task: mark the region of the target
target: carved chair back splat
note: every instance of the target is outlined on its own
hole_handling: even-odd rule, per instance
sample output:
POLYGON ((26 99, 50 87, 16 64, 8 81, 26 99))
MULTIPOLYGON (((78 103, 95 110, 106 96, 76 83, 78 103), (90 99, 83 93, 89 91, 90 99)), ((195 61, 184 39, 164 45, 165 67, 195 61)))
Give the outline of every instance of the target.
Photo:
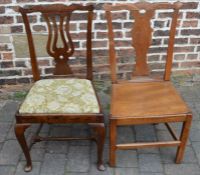
POLYGON ((22 15, 24 22, 28 40, 32 68, 33 76, 34 80, 36 81, 40 79, 40 74, 37 62, 35 47, 28 16, 29 13, 40 12, 45 21, 47 25, 48 31, 48 38, 46 46, 47 53, 55 59, 55 64, 54 75, 70 75, 73 73, 69 65, 68 66, 68 61, 69 57, 73 55, 74 51, 74 44, 70 32, 70 20, 73 12, 78 10, 79 11, 88 11, 87 16, 87 34, 86 39, 87 43, 86 46, 87 52, 86 50, 87 75, 87 79, 92 79, 92 50, 91 45, 92 47, 91 41, 92 37, 91 33, 92 27, 93 9, 93 5, 86 6, 76 5, 72 5, 67 7, 61 4, 56 5, 47 7, 40 5, 42 6, 34 6, 25 8, 19 7, 19 11, 22 15), (60 37, 62 47, 58 47, 58 41, 60 37))
POLYGON ((96 141, 97 145, 97 154, 98 158, 97 163, 98 170, 104 170, 103 159, 103 149, 105 137, 105 133, 104 118, 97 95, 91 80, 92 80, 92 29, 93 11, 94 7, 92 5, 82 6, 84 5, 73 4, 68 6, 61 4, 55 4, 53 5, 40 5, 19 7, 19 11, 23 18, 27 36, 32 68, 33 78, 35 82, 24 101, 15 115, 16 119, 15 129, 15 133, 19 143, 25 155, 26 161, 25 171, 31 171, 32 167, 32 163, 29 150, 34 143, 45 140, 55 140, 59 141, 74 140, 81 140, 90 139, 96 141), (83 11, 88 14, 86 18, 87 24, 86 31, 86 62, 87 70, 85 79, 75 78, 72 76, 73 72, 68 64, 68 60, 73 54, 75 49, 70 32, 70 21, 73 11, 83 11), (46 50, 49 55, 55 59, 55 67, 54 72, 55 78, 48 80, 41 80, 40 72, 37 59, 34 42, 29 20, 28 14, 34 13, 36 12, 40 12, 46 22, 48 30, 48 37, 46 46, 46 50), (90 137, 83 138, 81 137, 42 137, 38 135, 44 123, 50 124, 59 123, 57 124, 68 123, 84 123, 90 126, 92 133, 90 137), (24 132, 30 127, 32 123, 40 123, 40 126, 37 131, 36 134, 31 141, 29 148, 25 139, 24 132), (38 94, 43 97, 34 104, 33 98, 37 99, 38 94), (88 95, 92 99, 90 104, 90 100, 84 101, 85 97, 83 98, 84 95, 88 95), (53 105, 50 109, 47 104, 51 104, 52 102, 56 102, 59 106, 53 105), (55 108, 61 106, 58 111, 55 112, 55 108), (43 93, 37 88, 43 88, 43 93), (64 91, 59 90, 61 85, 64 91), (52 99, 52 93, 56 96, 52 99), (62 45, 58 46, 59 40, 62 45), (69 93, 69 88, 73 92, 69 93), (85 102, 80 103, 81 99, 85 102), (73 108, 72 104, 77 108, 73 108), (44 88, 48 86, 47 90, 44 88), (74 86, 76 84, 76 89, 74 86), (41 99, 43 100, 41 104, 41 99))
POLYGON ((165 72, 163 79, 166 80, 170 80, 171 69, 172 65, 173 55, 174 41, 176 30, 177 21, 179 12, 179 8, 181 7, 181 3, 178 2, 173 4, 161 3, 156 3, 140 2, 133 4, 121 4, 113 6, 105 5, 106 16, 108 23, 109 49, 110 60, 111 68, 111 74, 112 82, 117 82, 116 67, 117 66, 116 59, 115 45, 113 28, 112 23, 112 11, 126 10, 130 11, 130 14, 134 20, 133 27, 131 31, 132 41, 132 47, 135 49, 136 57, 135 63, 136 61, 135 67, 132 73, 133 80, 136 76, 150 76, 150 71, 147 62, 147 54, 152 42, 152 34, 153 30, 151 26, 151 20, 154 16, 156 10, 161 9, 172 9, 174 10, 171 24, 166 61, 165 72))
POLYGON ((112 85, 110 120, 110 165, 115 167, 116 161, 115 151, 119 149, 123 150, 128 149, 155 147, 177 146, 176 163, 180 163, 183 158, 184 151, 189 134, 189 131, 192 119, 192 113, 171 83, 169 82, 172 67, 174 43, 175 38, 177 21, 180 7, 181 8, 183 3, 177 2, 172 4, 168 3, 159 3, 137 2, 139 3, 125 4, 127 3, 112 5, 105 5, 104 8, 106 12, 106 16, 108 25, 109 51, 112 85), (112 11, 119 11, 121 10, 129 10, 134 20, 134 24, 131 32, 132 40, 132 46, 134 47, 136 55, 136 63, 132 75, 132 79, 128 81, 119 81, 117 78, 117 66, 114 35, 112 23, 112 11), (150 71, 147 62, 147 54, 152 41, 152 30, 150 22, 157 9, 173 9, 169 37, 166 62, 164 76, 161 80, 152 79, 150 76, 150 71), (142 142, 121 144, 122 143, 117 143, 117 127, 123 125, 155 124, 159 124, 160 123, 164 123, 172 136, 173 141, 142 142), (171 122, 183 122, 183 129, 179 138, 169 124, 171 122))

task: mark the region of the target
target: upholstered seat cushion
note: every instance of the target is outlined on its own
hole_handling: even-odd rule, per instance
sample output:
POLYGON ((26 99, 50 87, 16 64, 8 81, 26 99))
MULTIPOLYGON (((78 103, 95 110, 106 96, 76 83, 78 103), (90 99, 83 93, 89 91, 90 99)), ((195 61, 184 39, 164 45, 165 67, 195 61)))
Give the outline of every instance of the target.
POLYGON ((18 113, 99 113, 99 108, 98 103, 91 81, 84 79, 47 79, 43 80, 40 80, 35 83, 29 92, 21 106, 18 113))

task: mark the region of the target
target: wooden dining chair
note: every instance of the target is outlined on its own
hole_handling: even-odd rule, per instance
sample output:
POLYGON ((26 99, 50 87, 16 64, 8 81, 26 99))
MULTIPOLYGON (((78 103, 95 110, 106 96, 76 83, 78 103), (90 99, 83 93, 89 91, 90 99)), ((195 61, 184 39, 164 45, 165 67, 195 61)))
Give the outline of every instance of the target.
POLYGON ((68 6, 61 4, 56 4, 52 5, 40 5, 19 7, 19 12, 21 13, 24 23, 26 31, 30 54, 34 84, 27 95, 16 114, 15 134, 26 158, 26 162, 25 171, 31 171, 32 167, 32 164, 29 150, 33 143, 45 140, 54 140, 58 141, 91 139, 97 142, 98 161, 97 163, 99 171, 104 169, 102 158, 105 135, 104 117, 100 105, 99 101, 92 82, 92 41, 91 43, 92 33, 93 5, 89 5, 85 6, 76 4, 68 6), (68 64, 68 60, 73 54, 75 50, 74 44, 71 37, 70 28, 70 18, 75 11, 80 11, 86 14, 87 27, 86 28, 86 57, 85 55, 87 69, 85 78, 83 78, 72 76, 73 74, 72 70, 68 64), (37 12, 41 14, 48 27, 48 37, 46 47, 47 53, 54 59, 55 63, 54 76, 48 79, 41 79, 39 66, 38 64, 32 32, 29 21, 29 14, 33 13, 37 12), (92 134, 86 138, 78 137, 80 138, 54 137, 42 137, 38 135, 41 128, 44 123, 51 124, 56 124, 71 123, 75 125, 79 123, 87 124, 91 127, 92 134), (36 136, 33 137, 29 147, 27 144, 24 134, 25 130, 35 123, 39 123, 40 125, 36 136), (63 46, 58 46, 58 40, 60 40, 63 46))
POLYGON ((159 3, 137 2, 139 3, 125 4, 127 3, 112 5, 105 5, 104 8, 106 12, 106 16, 108 25, 109 47, 109 51, 112 85, 110 121, 110 165, 115 167, 116 161, 116 150, 122 150, 152 147, 158 147, 177 146, 176 163, 180 163, 183 158, 185 148, 189 133, 189 131, 192 119, 192 115, 190 110, 177 92, 170 80, 170 76, 173 58, 174 43, 176 30, 177 20, 182 3, 178 2, 172 4, 168 3, 159 3), (113 15, 114 11, 120 11, 122 10, 128 10, 134 21, 132 31, 131 29, 132 45, 136 54, 135 63, 135 67, 133 70, 130 80, 120 80, 117 77, 117 60, 113 28, 113 15), (164 74, 161 79, 153 77, 147 63, 147 53, 152 41, 152 34, 153 30, 151 27, 151 21, 157 9, 161 10, 168 9, 166 10, 172 9, 172 16, 169 35, 166 62, 164 74), (117 127, 124 125, 155 124, 159 123, 164 123, 171 134, 174 141, 168 141, 144 142, 128 143, 117 143, 117 127), (170 125, 171 122, 182 122, 183 124, 182 131, 179 138, 173 129, 170 125))

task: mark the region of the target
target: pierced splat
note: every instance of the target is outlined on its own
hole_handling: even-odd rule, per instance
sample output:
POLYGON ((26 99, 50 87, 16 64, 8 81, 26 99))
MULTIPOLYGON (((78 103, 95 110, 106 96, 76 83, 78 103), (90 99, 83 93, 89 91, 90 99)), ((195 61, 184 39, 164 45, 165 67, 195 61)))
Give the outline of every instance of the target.
MULTIPOLYGON (((35 51, 35 47, 29 20, 28 14, 38 12, 43 15, 47 23, 49 32, 46 49, 49 55, 53 57, 56 61, 56 65, 55 74, 67 74, 72 73, 67 63, 68 59, 74 52, 74 48, 69 31, 69 23, 72 12, 77 11, 83 11, 87 16, 84 21, 86 25, 85 39, 86 43, 85 52, 86 67, 87 67, 86 77, 81 76, 83 83, 87 79, 92 81, 93 77, 92 60, 92 30, 93 12, 94 8, 93 5, 86 5, 72 4, 68 6, 63 4, 54 4, 50 5, 38 5, 22 7, 19 7, 19 11, 22 15, 26 31, 30 55, 30 59, 32 68, 34 82, 41 79, 38 65, 37 56, 35 51)), ((36 132, 36 136, 32 140, 33 143, 44 140, 57 140, 64 141, 68 140, 91 139, 97 141, 97 157, 98 155, 97 166, 98 170, 105 170, 102 159, 105 134, 104 118, 98 101, 97 108, 100 109, 99 112, 78 113, 70 112, 71 113, 63 112, 52 112, 32 113, 30 110, 30 113, 16 112, 16 122, 15 133, 24 153, 26 160, 26 164, 25 171, 31 171, 32 165, 28 147, 24 135, 25 129, 29 127, 33 123, 40 123, 39 129, 36 132), (84 138, 70 137, 63 137, 43 138, 38 135, 41 129, 43 123, 53 124, 56 123, 69 123, 74 124, 79 123, 90 124, 94 132, 94 136, 84 138)), ((94 98, 98 100, 95 92, 94 98)), ((55 79, 61 76, 54 76, 55 79)), ((52 81, 53 76, 49 77, 52 81)), ((76 77, 80 79, 79 75, 76 77)))
POLYGON ((23 8, 19 6, 19 12, 21 13, 25 26, 30 54, 33 77, 34 81, 41 79, 37 57, 35 50, 35 44, 33 39, 32 32, 29 19, 28 14, 38 12, 42 14, 47 24, 48 28, 48 38, 46 47, 47 53, 55 59, 55 66, 54 75, 71 75, 72 71, 68 64, 68 60, 70 56, 74 53, 74 46, 71 38, 70 31, 70 20, 71 14, 77 11, 84 11, 84 13, 87 13, 86 24, 86 49, 85 55, 86 61, 87 71, 86 75, 87 79, 92 80, 92 42, 92 26, 93 12, 94 8, 93 5, 87 5, 85 6, 77 4, 72 4, 68 6, 61 4, 54 4, 50 5, 36 5, 32 6, 28 5, 23 8))
POLYGON ((147 64, 147 53, 152 41, 152 30, 151 26, 150 21, 154 14, 154 10, 135 10, 130 12, 135 20, 134 25, 132 31, 132 45, 135 49, 136 55, 136 63, 135 68, 133 72, 133 76, 144 76, 149 75, 149 68, 147 64))
POLYGON ((74 46, 69 32, 69 24, 71 13, 72 12, 67 12, 69 13, 59 14, 53 15, 45 13, 43 15, 48 27, 48 37, 47 46, 46 46, 48 54, 54 58, 55 60, 55 67, 54 74, 57 75, 61 75, 72 74, 72 71, 67 62, 68 62, 69 57, 73 54, 74 50, 74 46), (59 38, 60 38, 62 46, 58 47, 59 38))

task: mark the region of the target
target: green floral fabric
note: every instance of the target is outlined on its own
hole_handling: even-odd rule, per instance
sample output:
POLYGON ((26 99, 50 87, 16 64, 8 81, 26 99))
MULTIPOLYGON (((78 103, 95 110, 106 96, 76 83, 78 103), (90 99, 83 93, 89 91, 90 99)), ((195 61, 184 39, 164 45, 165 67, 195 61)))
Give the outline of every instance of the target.
POLYGON ((99 108, 98 104, 93 87, 92 86, 91 81, 84 79, 46 79, 37 81, 31 89, 26 97, 19 110, 19 113, 99 113, 99 108))

